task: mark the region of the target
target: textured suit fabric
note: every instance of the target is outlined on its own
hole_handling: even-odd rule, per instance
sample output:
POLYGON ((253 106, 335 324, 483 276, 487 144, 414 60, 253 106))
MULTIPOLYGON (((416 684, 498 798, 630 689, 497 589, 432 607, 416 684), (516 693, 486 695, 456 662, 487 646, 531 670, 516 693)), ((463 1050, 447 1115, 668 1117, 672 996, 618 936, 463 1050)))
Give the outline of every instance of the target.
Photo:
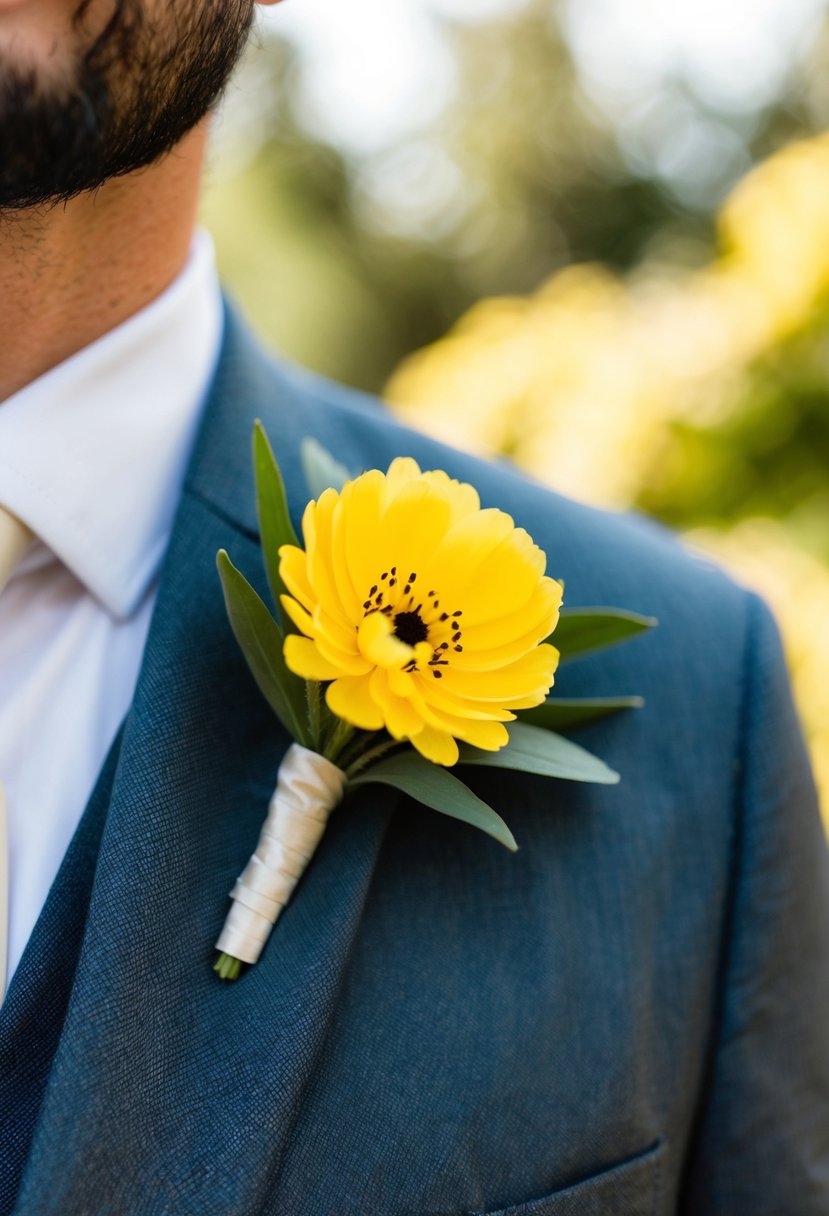
POLYGON ((72 841, 26 951, 25 980, 12 983, 0 1015, 0 1125, 0 1212, 12 1210, 29 1149, 54 1053, 60 1037, 83 936, 91 886, 120 746, 120 732, 111 748, 88 805, 72 841))
MULTIPOLYGON (((174 529, 136 696, 124 727, 86 909, 75 925, 82 939, 59 1033, 48 1009, 24 1033, 57 1042, 40 1071, 42 1100, 13 1210, 18 1216, 198 1213, 249 1216, 491 1216, 666 1216, 677 1213, 741 1216, 815 1216, 829 1212, 829 865, 816 800, 774 625, 764 605, 646 521, 596 512, 543 490, 505 467, 487 465, 402 429, 369 399, 265 358, 231 314, 220 367, 174 529), (641 691, 647 708, 581 730, 577 737, 623 773, 619 787, 593 787, 489 770, 468 777, 511 825, 521 849, 514 857, 480 833, 374 786, 343 803, 258 965, 233 986, 222 986, 210 972, 211 946, 226 909, 228 891, 254 845, 286 739, 255 688, 228 629, 213 562, 222 546, 264 593, 250 465, 250 431, 262 417, 282 466, 295 522, 307 497, 298 463, 301 439, 312 434, 351 468, 382 467, 401 453, 475 483, 485 504, 508 509, 548 553, 550 573, 565 580, 568 605, 613 603, 659 616, 660 629, 625 647, 561 668, 557 691, 570 696, 641 691)), ((26 956, 15 979, 23 999, 38 975, 26 956)))

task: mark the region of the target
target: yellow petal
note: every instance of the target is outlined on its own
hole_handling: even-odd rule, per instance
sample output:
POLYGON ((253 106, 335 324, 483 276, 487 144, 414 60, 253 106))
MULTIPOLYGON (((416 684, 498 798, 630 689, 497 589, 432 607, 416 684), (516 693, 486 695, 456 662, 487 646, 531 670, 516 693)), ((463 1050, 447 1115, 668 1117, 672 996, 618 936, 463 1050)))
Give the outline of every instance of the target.
POLYGON ((345 559, 352 583, 358 596, 368 597, 371 586, 376 583, 382 570, 379 566, 380 558, 375 546, 382 512, 382 500, 385 480, 383 474, 377 470, 371 470, 343 488, 343 508, 338 535, 338 541, 344 545, 345 559))
POLYGON ((419 642, 414 647, 414 660, 420 666, 425 667, 429 662, 432 657, 434 648, 427 642, 419 642))
POLYGON ((323 603, 330 616, 349 621, 349 610, 341 597, 335 576, 332 557, 333 545, 333 517, 340 496, 336 490, 329 488, 319 497, 312 512, 307 511, 303 519, 303 530, 306 542, 308 578, 318 603, 323 603))
POLYGON ((552 685, 559 656, 558 652, 552 645, 546 644, 537 647, 517 660, 501 668, 490 671, 463 671, 451 666, 444 669, 444 682, 451 693, 484 703, 495 703, 510 708, 527 707, 527 699, 538 696, 538 700, 530 700, 529 704, 538 704, 546 695, 552 685))
POLYGON ((456 715, 448 712, 433 702, 424 702, 416 707, 427 726, 463 741, 470 741, 483 726, 479 738, 503 739, 499 732, 488 732, 488 726, 502 726, 501 722, 494 721, 494 717, 488 719, 472 718, 463 713, 456 715))
POLYGON ((281 602, 287 614, 296 626, 306 635, 314 639, 319 654, 325 662, 329 663, 338 675, 360 675, 370 670, 372 664, 359 653, 356 643, 356 630, 349 630, 336 624, 317 605, 312 618, 292 597, 282 596, 281 602))
POLYGON ((336 678, 340 673, 340 669, 326 660, 320 653, 314 641, 296 634, 290 634, 285 638, 284 649, 285 663, 293 673, 307 680, 327 681, 336 678))
POLYGON ((501 722, 471 721, 462 736, 464 741, 482 750, 491 751, 497 751, 504 747, 509 741, 509 734, 507 729, 501 722))
POLYGON ((433 553, 444 537, 451 521, 450 503, 446 495, 438 492, 421 478, 404 484, 387 506, 382 518, 378 535, 374 540, 378 561, 385 570, 394 565, 397 569, 398 584, 405 584, 411 572, 417 573, 418 581, 412 588, 415 601, 422 600, 432 585, 429 580, 433 553))
POLYGON ((385 479, 385 498, 386 502, 390 501, 406 484, 422 477, 420 467, 412 457, 397 457, 390 463, 385 479))
POLYGON ((442 470, 433 470, 423 474, 424 479, 444 494, 450 504, 452 523, 480 509, 480 498, 474 487, 470 485, 451 478, 442 470))
POLYGON ((463 625, 462 652, 451 651, 452 666, 463 670, 490 670, 517 659, 550 636, 557 624, 561 599, 561 587, 555 580, 545 578, 539 584, 528 602, 517 612, 472 626, 463 625))
POLYGON ((513 526, 510 517, 496 511, 484 511, 457 524, 434 555, 434 579, 439 579, 444 602, 462 608, 464 624, 468 626, 518 611, 528 601, 544 574, 546 557, 524 530, 513 526))
POLYGON ((327 637, 319 633, 315 641, 320 654, 330 663, 338 667, 338 675, 351 675, 358 676, 370 671, 373 664, 360 653, 346 651, 337 646, 331 644, 327 637))
POLYGON ((394 635, 392 624, 383 613, 374 612, 361 622, 358 632, 358 643, 361 654, 373 664, 382 667, 401 667, 410 662, 414 655, 414 650, 394 635))
POLYGON ((454 738, 449 734, 427 726, 416 735, 412 737, 412 743, 421 754, 430 761, 448 767, 456 764, 459 756, 458 746, 454 738))
POLYGON ((412 698, 415 694, 412 673, 398 668, 387 668, 386 672, 391 690, 399 697, 412 698))
POLYGON ((431 669, 417 673, 411 678, 417 691, 416 695, 424 705, 430 707, 442 715, 450 715, 453 719, 509 721, 514 720, 514 714, 497 702, 486 702, 454 693, 448 679, 435 680, 431 669))
POLYGON ((312 621, 315 635, 324 638, 329 645, 347 654, 358 655, 357 636, 357 624, 344 624, 341 619, 334 619, 320 604, 314 610, 312 621))
POLYGON ((287 595, 281 595, 280 600, 281 606, 286 614, 298 629, 307 637, 314 638, 317 634, 311 614, 305 610, 299 602, 287 595))
POLYGON ((411 737, 423 729, 423 721, 409 700, 396 694, 390 686, 389 674, 381 668, 375 668, 370 677, 370 689, 372 698, 380 708, 384 718, 384 723, 389 733, 397 740, 411 737))
POLYGON ((365 589, 355 587, 347 558, 344 519, 345 506, 342 493, 335 507, 332 522, 332 543, 331 558, 334 580, 347 617, 355 625, 362 615, 362 603, 366 593, 365 589))
POLYGON ((280 560, 280 575, 290 593, 309 610, 315 601, 307 576, 307 561, 305 551, 293 545, 282 545, 279 550, 280 560))
POLYGON ((511 537, 515 529, 513 521, 510 516, 496 509, 487 509, 463 517, 454 523, 433 555, 432 566, 434 579, 438 581, 444 599, 453 598, 464 591, 474 579, 477 572, 483 562, 506 541, 511 537))
POLYGON ((326 691, 326 700, 329 707, 334 714, 353 725, 365 730, 373 731, 382 729, 384 721, 382 712, 371 696, 369 676, 346 676, 335 680, 326 691))

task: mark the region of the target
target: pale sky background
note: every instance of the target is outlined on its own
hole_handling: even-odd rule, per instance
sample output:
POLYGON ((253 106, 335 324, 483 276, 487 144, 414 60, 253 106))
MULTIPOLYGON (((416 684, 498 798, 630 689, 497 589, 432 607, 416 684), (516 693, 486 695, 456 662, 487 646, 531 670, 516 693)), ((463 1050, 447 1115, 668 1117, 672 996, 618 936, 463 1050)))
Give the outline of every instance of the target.
MULTIPOLYGON (((773 96, 795 59, 808 47, 826 9, 825 0, 568 0, 565 7, 568 36, 592 95, 616 114, 621 99, 631 106, 647 98, 668 74, 680 73, 711 101, 741 110, 752 109, 773 96)), ((286 0, 265 12, 265 23, 298 42, 308 66, 307 101, 324 132, 355 148, 377 147, 424 118, 424 113, 440 103, 454 84, 434 16, 445 15, 459 21, 483 21, 495 14, 522 7, 522 0, 286 0)))
MULTIPOLYGON (((564 28, 588 95, 616 126, 622 151, 636 172, 655 173, 687 204, 710 208, 748 167, 745 139, 750 138, 754 117, 773 99, 813 43, 827 11, 827 0, 562 0, 564 28), (705 108, 729 114, 727 123, 705 108)), ((401 147, 406 146, 405 164, 418 184, 420 210, 411 223, 436 222, 455 190, 452 165, 440 163, 441 150, 418 145, 418 132, 427 132, 456 88, 452 61, 441 35, 440 17, 472 23, 523 7, 525 0, 286 0, 261 12, 261 22, 295 44, 300 54, 303 120, 310 131, 334 143, 365 166, 366 189, 392 213, 398 207, 401 230, 407 227, 405 208, 412 205, 411 183, 400 174, 401 147)), ((247 71, 230 92, 217 140, 226 167, 246 160, 256 147, 265 119, 257 105, 256 58, 252 56, 247 71)))

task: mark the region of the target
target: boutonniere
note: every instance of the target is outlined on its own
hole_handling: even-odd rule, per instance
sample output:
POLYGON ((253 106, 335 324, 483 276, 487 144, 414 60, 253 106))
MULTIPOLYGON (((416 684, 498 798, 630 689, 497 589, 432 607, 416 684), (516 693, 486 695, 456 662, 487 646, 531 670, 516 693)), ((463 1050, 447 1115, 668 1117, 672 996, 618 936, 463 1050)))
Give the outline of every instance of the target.
POLYGON ((243 964, 255 964, 277 919, 314 854, 334 806, 367 782, 388 785, 433 809, 481 829, 513 852, 518 845, 504 820, 457 776, 468 766, 493 766, 578 781, 616 784, 619 775, 557 731, 641 703, 635 696, 568 701, 548 697, 559 662, 627 639, 655 624, 652 619, 612 608, 562 611, 563 584, 546 574, 546 556, 524 529, 500 509, 482 509, 476 490, 439 470, 422 471, 412 458, 396 458, 385 472, 374 469, 353 477, 314 441, 305 441, 303 461, 311 498, 303 514, 301 543, 290 520, 282 476, 263 428, 255 425, 253 444, 259 523, 265 568, 276 617, 222 549, 217 560, 231 627, 258 686, 293 741, 284 756, 257 848, 231 892, 232 906, 216 946, 220 954, 213 968, 223 980, 237 979, 243 964))

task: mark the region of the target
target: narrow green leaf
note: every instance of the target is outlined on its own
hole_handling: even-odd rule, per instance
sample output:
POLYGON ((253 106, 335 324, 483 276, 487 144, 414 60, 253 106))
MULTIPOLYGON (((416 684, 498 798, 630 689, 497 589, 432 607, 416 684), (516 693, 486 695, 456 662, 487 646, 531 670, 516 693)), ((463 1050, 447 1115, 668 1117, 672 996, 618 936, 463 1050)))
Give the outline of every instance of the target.
POLYGON ((426 806, 478 828, 512 851, 516 851, 518 847, 511 832, 501 817, 447 769, 427 760, 412 750, 378 762, 349 781, 349 788, 376 782, 391 786, 409 795, 426 806))
POLYGON ((643 698, 636 696, 620 696, 618 697, 578 699, 551 698, 541 705, 518 713, 518 720, 550 730, 561 730, 581 726, 604 718, 624 710, 641 708, 644 704, 643 698))
POLYGON ((232 629, 258 687, 293 739, 306 746, 312 746, 307 723, 304 681, 289 671, 284 662, 282 632, 258 594, 232 563, 226 551, 221 549, 217 556, 217 564, 223 588, 226 607, 232 629))
POLYGON ((302 443, 301 454, 304 473, 311 497, 317 500, 328 487, 340 490, 351 477, 349 470, 339 462, 320 444, 314 438, 306 438, 302 443))
MULTIPOLYGON (((279 572, 279 547, 284 544, 300 545, 290 517, 283 478, 263 425, 257 419, 253 434, 253 455, 256 486, 257 508, 263 557, 269 585, 279 619, 283 619, 280 596, 287 591, 279 572)), ((285 617, 286 628, 290 631, 295 630, 291 621, 285 617)))
POLYGON ((498 752, 488 752, 466 745, 461 746, 460 763, 519 770, 545 776, 602 784, 617 784, 621 778, 602 761, 571 741, 540 727, 519 722, 508 724, 511 742, 498 752))
POLYGON ((658 622, 655 618, 612 607, 590 607, 562 610, 558 624, 554 632, 548 640, 560 650, 562 663, 627 641, 656 626, 658 622))

